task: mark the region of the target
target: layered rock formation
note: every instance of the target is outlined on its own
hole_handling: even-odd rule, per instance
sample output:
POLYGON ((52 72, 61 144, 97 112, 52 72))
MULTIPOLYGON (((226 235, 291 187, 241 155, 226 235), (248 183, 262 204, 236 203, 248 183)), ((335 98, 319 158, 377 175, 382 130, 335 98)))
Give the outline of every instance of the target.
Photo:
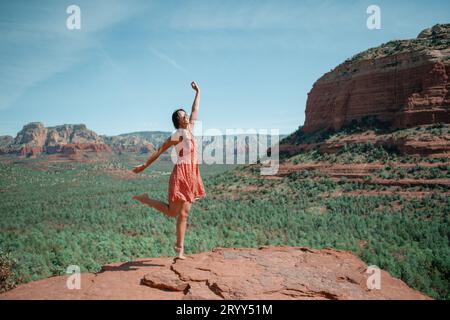
POLYGON ((331 136, 330 138, 320 139, 316 139, 319 141, 306 141, 314 135, 305 134, 301 131, 297 131, 283 141, 279 148, 281 158, 292 156, 301 152, 310 151, 316 149, 323 153, 335 153, 346 145, 370 143, 376 146, 381 146, 388 150, 394 150, 400 154, 440 157, 449 157, 450 153, 450 125, 446 124, 441 124, 437 125, 423 125, 419 127, 409 129, 397 130, 392 132, 376 133, 372 130, 369 130, 357 133, 348 133, 344 135, 331 136))
MULTIPOLYGON (((47 155, 58 154, 64 156, 71 156, 86 153, 101 154, 130 152, 135 153, 147 153, 155 151, 152 143, 138 134, 128 134, 117 136, 99 136, 94 131, 90 130, 83 124, 67 124, 50 127, 46 127, 40 122, 33 122, 24 126, 15 138, 8 136, 0 136, 0 154, 13 154, 21 156, 32 157, 47 154, 47 155)), ((170 134, 166 132, 166 137, 170 134)))
POLYGON ((138 135, 134 135, 130 135, 108 136, 102 136, 106 144, 110 146, 114 152, 120 154, 128 152, 137 153, 146 153, 153 152, 155 149, 154 145, 144 138, 138 135))
POLYGON ((308 96, 305 123, 302 130, 307 133, 325 129, 338 129, 353 120, 359 120, 368 116, 373 116, 395 128, 403 128, 418 125, 442 122, 450 123, 450 83, 449 79, 450 71, 450 24, 435 26, 420 33, 417 39, 408 40, 392 41, 361 53, 346 61, 320 78, 314 85, 308 96))
POLYGON ((12 136, 8 136, 9 135, 5 136, 0 136, 0 150, 7 148, 13 143, 14 139, 12 136))
POLYGON ((93 152, 97 153, 104 152, 111 152, 109 146, 105 144, 104 140, 94 132, 90 130, 83 124, 67 124, 46 128, 41 122, 33 122, 24 126, 14 139, 8 139, 8 136, 3 137, 2 140, 7 142, 0 145, 0 154, 16 154, 22 156, 28 156, 33 157, 43 153, 50 154, 60 153, 66 155, 75 154, 79 152, 93 152))
MULTIPOLYGON (((153 152, 170 136, 171 132, 157 131, 148 131, 128 133, 115 136, 97 135, 94 131, 87 129, 84 124, 74 125, 68 124, 46 128, 41 122, 33 122, 24 126, 15 138, 8 136, 0 136, 0 154, 15 154, 21 156, 33 157, 46 154, 58 154, 64 156, 68 156, 91 152, 97 154, 105 154, 113 152, 118 154, 129 153, 140 154, 153 152)), ((270 136, 263 134, 240 134, 236 133, 225 136, 196 136, 199 147, 199 153, 208 147, 207 152, 211 153, 213 149, 217 148, 225 154, 226 147, 231 148, 233 155, 249 153, 249 159, 256 159, 258 150, 261 154, 270 142, 270 136), (227 146, 227 142, 232 142, 232 146, 227 146)), ((164 152, 164 157, 169 157, 171 150, 164 152)), ((279 140, 286 136, 280 135, 279 140)))
POLYGON ((349 299, 429 299, 428 297, 410 288, 404 283, 381 269, 379 287, 369 279, 373 274, 366 264, 349 252, 330 249, 314 250, 303 247, 294 247, 281 246, 271 247, 230 249, 218 248, 213 251, 190 255, 186 260, 173 260, 167 257, 150 258, 124 263, 116 263, 105 266, 97 274, 81 273, 81 289, 68 290, 67 285, 68 276, 58 276, 22 285, 1 295, 0 299, 227 299, 322 299, 344 300, 349 299))

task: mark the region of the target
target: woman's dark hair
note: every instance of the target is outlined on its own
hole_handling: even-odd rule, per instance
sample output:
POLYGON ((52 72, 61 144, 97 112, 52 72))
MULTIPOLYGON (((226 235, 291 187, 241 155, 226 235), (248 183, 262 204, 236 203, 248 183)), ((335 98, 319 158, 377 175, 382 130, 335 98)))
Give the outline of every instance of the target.
POLYGON ((187 112, 183 109, 178 109, 174 111, 172 115, 172 120, 173 124, 176 129, 179 129, 180 125, 179 124, 179 119, 178 112, 181 111, 187 112))

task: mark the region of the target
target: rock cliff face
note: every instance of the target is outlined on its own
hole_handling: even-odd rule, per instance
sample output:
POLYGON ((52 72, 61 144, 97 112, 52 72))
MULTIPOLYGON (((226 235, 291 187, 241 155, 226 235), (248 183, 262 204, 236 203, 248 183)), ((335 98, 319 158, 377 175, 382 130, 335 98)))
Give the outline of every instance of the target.
POLYGON ((137 153, 146 153, 153 152, 155 149, 154 145, 144 138, 138 135, 122 135, 117 136, 102 136, 106 144, 108 144, 116 153, 120 154, 128 152, 137 153))
POLYGON ((306 136, 312 136, 316 133, 310 134, 298 130, 282 141, 279 147, 280 156, 283 158, 292 156, 301 152, 305 152, 317 149, 323 153, 335 153, 347 145, 370 143, 376 146, 381 146, 388 150, 394 150, 402 155, 412 155, 438 157, 448 157, 450 154, 450 124, 438 124, 436 125, 425 125, 417 126, 413 128, 396 130, 392 132, 376 133, 372 130, 368 130, 355 133, 349 133, 337 135, 311 142, 305 139, 306 136))
POLYGON ((417 39, 392 41, 361 53, 346 61, 320 78, 314 85, 308 96, 305 123, 302 130, 307 133, 325 129, 338 129, 353 120, 358 120, 368 116, 373 116, 395 128, 403 128, 418 125, 442 122, 450 123, 450 83, 449 79, 450 71, 450 24, 435 26, 420 33, 417 39))
POLYGON ((8 135, 6 136, 0 136, 0 150, 8 148, 12 143, 13 143, 14 139, 12 136, 8 136, 8 135))
POLYGON ((40 122, 33 122, 24 126, 15 138, 8 136, 0 136, 0 154, 13 154, 21 156, 32 157, 47 154, 58 154, 64 156, 71 156, 81 154, 88 152, 95 154, 107 154, 112 152, 121 153, 125 152, 142 153, 154 152, 154 145, 142 136, 132 134, 119 136, 99 136, 94 131, 90 130, 83 124, 67 124, 51 127, 46 127, 40 122))
MULTIPOLYGON (((147 131, 128 133, 115 136, 97 135, 94 131, 88 130, 84 124, 72 125, 68 124, 46 128, 41 122, 33 122, 24 126, 22 130, 17 134, 16 138, 9 136, 0 136, 0 154, 14 154, 22 156, 33 157, 46 154, 55 154, 66 156, 81 154, 85 152, 91 152, 97 154, 105 154, 113 152, 118 154, 127 153, 141 154, 154 152, 156 148, 163 144, 170 135, 170 131, 147 131)), ((266 148, 270 139, 268 135, 262 134, 236 134, 230 134, 231 141, 236 138, 237 147, 234 147, 234 154, 242 153, 248 151, 252 159, 257 157, 257 147, 249 148, 249 145, 254 146, 258 145, 258 148, 266 148)), ((196 137, 198 144, 202 146, 201 151, 209 145, 219 148, 224 146, 227 140, 226 136, 202 136, 200 135, 196 137)), ((171 150, 164 152, 165 157, 169 157, 171 150)), ((280 135, 280 139, 285 137, 285 135, 280 135)))
POLYGON ((294 247, 281 246, 277 247, 245 248, 233 249, 217 248, 212 251, 187 256, 187 260, 173 260, 167 257, 150 258, 124 263, 116 263, 105 266, 97 274, 81 273, 81 288, 77 290, 69 290, 66 285, 68 276, 59 276, 25 284, 1 295, 0 299, 189 299, 223 299, 227 300, 248 299, 280 299, 284 300, 301 299, 339 300, 358 299, 429 299, 428 297, 410 288, 403 282, 394 278, 387 272, 380 270, 379 286, 368 287, 367 283, 377 284, 368 280, 373 274, 366 264, 349 252, 330 249, 314 250, 303 247, 294 247))
POLYGON ((50 154, 60 153, 65 155, 74 154, 81 152, 111 152, 109 146, 94 132, 90 130, 83 124, 67 124, 46 128, 41 122, 33 122, 24 126, 14 139, 8 139, 6 135, 2 140, 6 142, 0 145, 0 154, 16 154, 22 156, 28 156, 33 157, 43 153, 50 154))

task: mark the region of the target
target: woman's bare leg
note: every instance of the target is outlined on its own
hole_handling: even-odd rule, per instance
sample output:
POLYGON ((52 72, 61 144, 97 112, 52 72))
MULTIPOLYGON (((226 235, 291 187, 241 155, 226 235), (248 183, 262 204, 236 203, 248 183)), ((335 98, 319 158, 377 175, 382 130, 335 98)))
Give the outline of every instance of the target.
POLYGON ((178 258, 183 259, 187 258, 183 254, 184 252, 184 239, 185 235, 188 216, 192 205, 190 202, 183 202, 177 220, 177 243, 176 243, 178 254, 178 258))
POLYGON ((140 202, 149 206, 161 212, 170 217, 176 217, 180 210, 181 204, 180 202, 169 203, 169 204, 163 202, 155 199, 149 198, 147 193, 142 194, 137 196, 133 196, 133 199, 140 201, 140 202))
POLYGON ((187 259, 184 255, 184 240, 187 224, 187 220, 191 207, 191 203, 186 201, 169 202, 169 205, 161 201, 153 199, 148 197, 147 193, 138 196, 134 196, 133 199, 137 200, 165 214, 170 217, 174 217, 178 216, 176 229, 177 241, 174 249, 177 251, 179 259, 187 259))

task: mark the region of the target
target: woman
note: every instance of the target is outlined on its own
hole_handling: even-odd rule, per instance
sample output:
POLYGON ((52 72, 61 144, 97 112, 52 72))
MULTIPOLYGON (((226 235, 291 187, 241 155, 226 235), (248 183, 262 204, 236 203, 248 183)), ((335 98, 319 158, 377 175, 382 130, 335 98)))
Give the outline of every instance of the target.
POLYGON ((197 116, 199 106, 200 94, 200 89, 196 83, 192 81, 191 85, 196 93, 190 117, 183 109, 176 110, 172 115, 172 120, 177 131, 170 136, 152 155, 143 165, 137 166, 132 170, 135 174, 144 170, 158 158, 163 153, 172 146, 176 146, 177 156, 176 162, 169 180, 168 195, 168 204, 151 198, 146 193, 132 198, 161 212, 170 217, 177 217, 177 226, 176 231, 177 237, 177 241, 174 247, 178 254, 178 259, 185 259, 184 253, 184 239, 186 228, 187 220, 193 201, 205 197, 205 191, 198 167, 196 142, 192 132, 197 116))

